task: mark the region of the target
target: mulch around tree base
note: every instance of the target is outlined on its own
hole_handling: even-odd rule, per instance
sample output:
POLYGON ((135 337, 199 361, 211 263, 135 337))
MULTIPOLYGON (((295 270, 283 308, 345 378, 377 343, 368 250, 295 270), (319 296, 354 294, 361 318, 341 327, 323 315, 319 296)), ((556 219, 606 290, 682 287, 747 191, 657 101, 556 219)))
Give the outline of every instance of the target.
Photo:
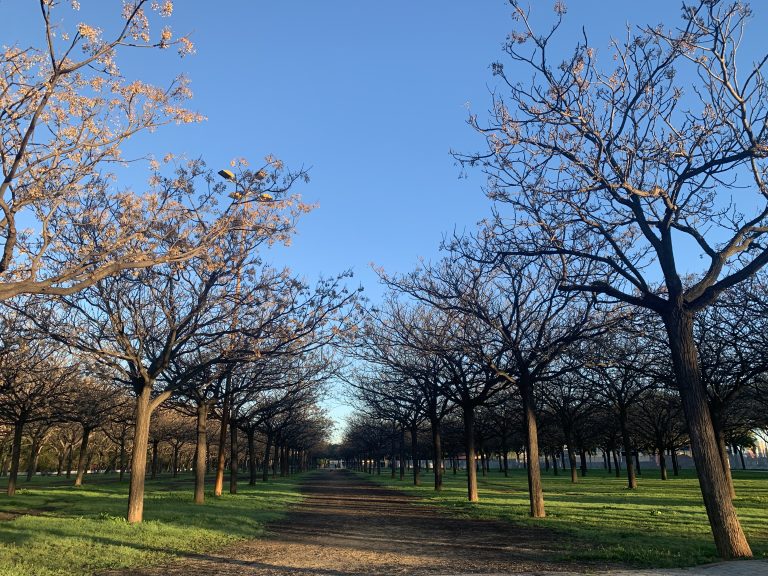
POLYGON ((416 499, 400 492, 376 486, 345 470, 324 470, 310 476, 302 487, 304 499, 280 522, 269 525, 269 536, 240 543, 212 554, 187 556, 167 565, 140 570, 101 572, 101 576, 134 575, 140 576, 267 575, 394 575, 528 573, 594 571, 597 567, 578 566, 552 561, 563 546, 562 537, 544 529, 514 526, 503 522, 451 518, 444 510, 419 504, 416 499))

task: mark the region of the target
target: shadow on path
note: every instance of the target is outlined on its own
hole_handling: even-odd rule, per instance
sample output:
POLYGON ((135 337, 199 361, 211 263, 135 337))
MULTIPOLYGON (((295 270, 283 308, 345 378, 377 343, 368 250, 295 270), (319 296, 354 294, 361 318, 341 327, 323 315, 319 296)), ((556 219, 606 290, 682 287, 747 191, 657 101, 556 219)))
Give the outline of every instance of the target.
MULTIPOLYGON (((492 574, 544 574, 556 572, 576 573, 589 567, 555 562, 560 537, 545 529, 515 526, 502 522, 452 518, 441 509, 417 504, 413 497, 371 484, 346 470, 322 470, 308 477, 302 488, 304 499, 282 521, 268 525, 269 537, 243 542, 216 553, 186 556, 172 564, 139 571, 131 570, 129 574, 140 576, 235 576, 330 575, 337 576, 365 575, 492 574)), ((104 575, 126 575, 121 571, 100 573, 104 575)), ((669 571, 670 574, 694 574, 686 571, 669 571)), ((660 576, 664 571, 647 571, 660 576)), ((627 570, 626 574, 646 574, 627 570)), ((720 572, 706 572, 718 576, 720 572)))

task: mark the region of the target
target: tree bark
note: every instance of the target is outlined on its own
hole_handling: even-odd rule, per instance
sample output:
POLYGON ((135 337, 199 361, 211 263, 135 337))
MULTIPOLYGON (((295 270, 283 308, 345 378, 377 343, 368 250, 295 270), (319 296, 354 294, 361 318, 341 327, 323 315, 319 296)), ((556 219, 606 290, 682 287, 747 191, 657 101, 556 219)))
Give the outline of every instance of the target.
POLYGON ((230 405, 229 392, 229 384, 230 378, 228 375, 222 410, 222 417, 219 438, 217 459, 216 466, 216 474, 214 486, 214 496, 218 497, 222 496, 226 459, 226 444, 229 420, 230 405))
POLYGON ((433 448, 434 456, 433 461, 434 483, 434 491, 441 491, 443 483, 442 462, 442 441, 440 429, 440 421, 432 419, 431 422, 433 448))
POLYGON ((152 445, 151 470, 151 479, 156 479, 159 471, 159 439, 153 439, 151 443, 152 445))
POLYGON ((265 453, 262 468, 262 481, 267 482, 269 478, 269 465, 271 453, 273 437, 272 433, 266 435, 265 449, 265 453))
POLYGON ((573 443, 570 432, 566 435, 567 446, 567 450, 570 469, 572 483, 577 483, 578 481, 577 466, 575 452, 573 448, 573 443))
POLYGON ((257 478, 257 462, 256 457, 255 434, 255 430, 251 429, 247 432, 248 453, 249 473, 249 485, 255 485, 257 478))
POLYGON ((404 481, 406 465, 405 456, 405 426, 401 424, 400 435, 400 450, 399 475, 399 479, 404 481))
POLYGON ((418 427, 415 423, 411 428, 411 455, 413 466, 413 484, 417 486, 420 485, 420 465, 418 451, 418 427))
POLYGON ((131 472, 130 477, 127 522, 132 523, 142 522, 145 485, 145 479, 151 412, 150 405, 152 386, 147 383, 136 397, 135 416, 135 427, 133 447, 131 459, 131 472))
MULTIPOLYGON (((530 516, 536 518, 545 518, 545 509, 541 475, 539 452, 538 435, 533 388, 530 383, 521 383, 520 388, 524 406, 524 419, 526 446, 528 457, 527 473, 529 494, 530 516)), ((506 474, 506 454, 505 456, 505 476, 506 474)))
POLYGON ((657 444, 657 449, 659 457, 660 476, 662 480, 668 480, 668 475, 665 454, 664 445, 662 441, 658 441, 657 444))
POLYGON ((70 480, 73 461, 73 446, 71 443, 68 448, 67 462, 66 466, 65 477, 70 480))
POLYGON ((477 473, 475 461, 476 457, 474 429, 474 406, 465 404, 462 408, 463 412, 465 449, 466 453, 467 481, 467 489, 468 499, 471 503, 479 501, 477 482, 477 473))
POLYGON ((717 415, 713 414, 713 422, 714 432, 723 469, 725 479, 728 485, 729 492, 732 499, 736 497, 735 487, 734 486, 731 471, 730 459, 728 453, 723 430, 719 422, 719 414, 717 415))
POLYGON ((78 487, 82 485, 85 472, 85 466, 89 441, 91 431, 89 427, 83 427, 83 437, 81 443, 78 459, 76 479, 74 485, 78 487))
POLYGON ((690 435, 692 451, 703 498, 718 553, 723 558, 751 558, 752 553, 741 526, 733 504, 714 432, 705 389, 701 380, 699 364, 693 333, 693 314, 673 307, 663 318, 668 335, 674 370, 690 435))
POLYGON ((120 468, 119 477, 119 481, 123 482, 125 472, 126 464, 125 455, 126 457, 125 432, 121 435, 120 444, 120 451, 119 460, 120 468))
POLYGON ((237 494, 238 474, 238 449, 238 430, 234 419, 230 418, 230 475, 229 494, 237 494))
POLYGON ((638 485, 633 461, 631 440, 627 424, 627 415, 625 407, 620 407, 619 412, 619 422, 621 431, 623 447, 626 456, 627 484, 629 489, 636 489, 638 485))
POLYGON ((16 491, 21 454, 22 439, 24 422, 16 422, 14 425, 14 431, 11 454, 11 461, 7 491, 7 496, 14 496, 16 491))
POLYGON ((203 504, 205 501, 205 481, 207 454, 207 421, 209 405, 205 402, 200 402, 197 407, 196 444, 195 472, 194 499, 194 504, 203 504))
POLYGON ((26 480, 29 481, 35 476, 37 469, 39 460, 39 456, 42 449, 42 443, 40 438, 35 434, 30 449, 26 480))

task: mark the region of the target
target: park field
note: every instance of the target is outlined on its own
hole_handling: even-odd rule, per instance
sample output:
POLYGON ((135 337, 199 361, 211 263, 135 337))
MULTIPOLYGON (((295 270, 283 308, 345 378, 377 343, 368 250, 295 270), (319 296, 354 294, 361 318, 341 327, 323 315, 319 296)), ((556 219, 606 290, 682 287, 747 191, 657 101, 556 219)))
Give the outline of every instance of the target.
POLYGON ((205 505, 192 504, 192 477, 182 476, 175 479, 168 477, 147 481, 143 523, 131 525, 125 521, 128 484, 109 477, 89 475, 81 488, 71 486, 73 480, 39 477, 30 482, 22 482, 16 496, 10 498, 0 493, 0 576, 20 576, 89 575, 102 570, 143 566, 159 563, 174 555, 205 552, 220 548, 240 539, 253 538, 263 532, 265 523, 282 517, 289 505, 299 501, 299 477, 279 478, 252 486, 240 482, 237 496, 226 493, 218 499, 207 493, 205 505))
MULTIPOLYGON (((461 471, 455 476, 447 470, 443 490, 435 494, 431 472, 422 475, 420 486, 413 486, 411 475, 402 481, 390 478, 390 470, 383 470, 381 476, 360 474, 384 485, 396 487, 421 498, 424 503, 445 507, 454 515, 476 518, 499 519, 521 524, 547 527, 563 535, 560 560, 609 564, 617 563, 640 567, 667 567, 688 566, 718 561, 697 481, 692 471, 684 470, 679 477, 663 481, 656 477, 657 471, 646 471, 639 479, 639 488, 633 491, 626 489, 626 480, 599 470, 592 470, 576 484, 571 483, 570 474, 557 476, 543 473, 547 518, 538 520, 528 518, 527 476, 524 470, 511 470, 508 479, 496 470, 478 480, 481 501, 473 504, 466 501, 466 478, 461 471)), ((737 496, 735 502, 741 522, 756 558, 768 558, 768 471, 733 471, 737 496)))

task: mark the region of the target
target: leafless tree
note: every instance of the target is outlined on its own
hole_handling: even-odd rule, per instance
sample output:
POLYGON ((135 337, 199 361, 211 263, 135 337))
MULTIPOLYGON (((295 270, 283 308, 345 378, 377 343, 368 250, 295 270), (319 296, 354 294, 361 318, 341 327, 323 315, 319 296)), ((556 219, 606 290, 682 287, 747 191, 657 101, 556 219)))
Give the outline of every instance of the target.
POLYGON ((768 152, 768 100, 762 71, 768 57, 761 56, 744 63, 737 54, 751 10, 744 3, 706 0, 684 4, 680 26, 670 31, 661 26, 629 29, 624 39, 612 42, 609 59, 602 58, 586 36, 566 59, 553 61, 552 42, 565 12, 562 2, 556 5, 556 25, 542 33, 536 31, 521 3, 511 1, 519 26, 505 45, 511 65, 493 64, 504 90, 494 94, 493 108, 487 123, 473 115, 471 122, 487 139, 488 151, 463 157, 464 162, 483 165, 489 175, 488 195, 499 203, 491 233, 498 242, 498 258, 556 256, 563 258, 561 289, 602 295, 654 311, 663 321, 668 337, 670 354, 687 421, 702 494, 718 552, 724 558, 752 556, 730 496, 712 424, 693 334, 694 316, 714 303, 719 295, 753 275, 767 263, 768 191, 765 181, 768 152), (681 271, 699 255, 705 264, 701 271, 688 276, 681 271))

